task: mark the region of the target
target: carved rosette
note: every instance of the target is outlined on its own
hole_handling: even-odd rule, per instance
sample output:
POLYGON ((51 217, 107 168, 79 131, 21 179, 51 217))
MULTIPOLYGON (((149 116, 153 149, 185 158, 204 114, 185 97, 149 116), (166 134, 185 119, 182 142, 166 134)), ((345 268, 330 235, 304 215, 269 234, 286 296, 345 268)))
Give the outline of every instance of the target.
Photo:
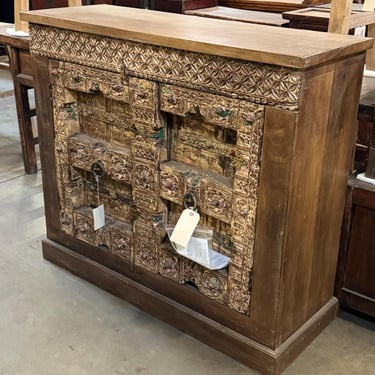
POLYGON ((106 173, 111 176, 114 180, 130 184, 132 180, 132 159, 131 150, 127 148, 115 146, 110 145, 103 159, 106 166, 106 173))
POLYGON ((160 239, 158 239, 156 231, 152 224, 150 218, 140 217, 135 220, 133 225, 134 239, 134 246, 135 256, 134 261, 136 266, 139 266, 149 271, 156 273, 159 271, 159 251, 160 239))
POLYGON ((231 207, 232 203, 232 189, 222 184, 218 184, 214 182, 210 181, 210 179, 203 179, 200 185, 201 197, 200 196, 201 205, 201 210, 208 215, 219 219, 225 222, 230 222, 232 217, 232 211, 231 207))
POLYGON ((110 236, 107 247, 108 246, 111 253, 115 255, 120 257, 128 262, 133 263, 133 241, 132 226, 122 223, 117 223, 112 225, 108 235, 110 236))
POLYGON ((75 237, 82 241, 93 245, 97 245, 96 240, 96 234, 93 229, 93 219, 90 215, 88 210, 78 210, 74 212, 74 221, 75 237))
POLYGON ((161 212, 159 198, 159 171, 158 173, 160 158, 160 148, 153 142, 152 142, 139 138, 132 144, 133 166, 133 179, 132 183, 133 189, 133 197, 135 204, 149 212, 161 212))
POLYGON ((228 294, 228 275, 226 270, 216 271, 210 271, 195 263, 185 258, 180 258, 181 270, 181 276, 183 281, 188 281, 194 284, 203 295, 218 302, 223 304, 227 304, 228 294))
POLYGON ((166 127, 163 121, 159 111, 158 86, 157 82, 151 82, 143 79, 139 79, 134 77, 130 77, 129 80, 130 104, 132 113, 133 125, 137 128, 138 132, 148 138, 155 130, 166 127))
POLYGON ((173 280, 180 283, 185 281, 183 280, 182 282, 181 277, 180 264, 179 256, 175 253, 171 251, 160 249, 159 264, 159 273, 163 276, 173 280))
POLYGON ((225 271, 217 271, 215 272, 206 270, 201 273, 199 283, 199 290, 205 295, 210 298, 222 303, 226 302, 228 283, 228 277, 225 271))

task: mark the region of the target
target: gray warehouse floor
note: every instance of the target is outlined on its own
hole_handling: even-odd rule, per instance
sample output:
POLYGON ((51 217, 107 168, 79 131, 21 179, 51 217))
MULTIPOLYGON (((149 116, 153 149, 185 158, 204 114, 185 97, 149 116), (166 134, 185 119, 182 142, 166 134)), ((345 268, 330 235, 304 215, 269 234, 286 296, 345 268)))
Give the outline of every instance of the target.
MULTIPOLYGON (((41 242, 45 235, 41 171, 34 175, 24 175, 18 132, 14 96, 1 95, 13 87, 8 72, 0 71, 0 243, 0 337, 0 375, 120 375, 211 375, 254 375, 258 373, 150 316, 121 300, 42 259, 41 242)), ((375 375, 375 324, 346 313, 341 313, 283 374, 288 375, 375 375)))

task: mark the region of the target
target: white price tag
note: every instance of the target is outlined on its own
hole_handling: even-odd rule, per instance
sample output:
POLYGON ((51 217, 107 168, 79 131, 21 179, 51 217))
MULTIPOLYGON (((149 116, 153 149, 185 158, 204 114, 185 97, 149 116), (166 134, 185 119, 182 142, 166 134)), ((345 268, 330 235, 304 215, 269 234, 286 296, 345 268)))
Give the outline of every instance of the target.
POLYGON ((191 209, 187 208, 182 213, 171 235, 170 240, 180 247, 186 248, 187 245, 195 229, 199 222, 200 218, 199 213, 191 209))
POLYGON ((364 37, 366 36, 366 26, 360 26, 362 27, 358 27, 354 29, 354 34, 355 36, 364 37))
POLYGON ((97 207, 93 209, 94 231, 99 229, 105 225, 105 216, 104 205, 102 204, 97 207))

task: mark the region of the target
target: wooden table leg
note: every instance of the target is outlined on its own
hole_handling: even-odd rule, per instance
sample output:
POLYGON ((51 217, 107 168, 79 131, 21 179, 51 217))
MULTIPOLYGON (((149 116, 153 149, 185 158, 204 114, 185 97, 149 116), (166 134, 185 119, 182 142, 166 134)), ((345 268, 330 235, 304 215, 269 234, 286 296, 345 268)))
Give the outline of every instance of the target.
POLYGON ((339 33, 344 34, 348 34, 349 28, 350 19, 350 15, 352 7, 352 0, 332 0, 330 17, 329 22, 328 32, 339 33))
POLYGON ((35 116, 35 110, 31 110, 30 107, 28 94, 28 90, 33 87, 33 79, 31 76, 21 73, 20 68, 19 50, 11 46, 7 46, 10 60, 10 68, 13 79, 17 113, 19 128, 20 138, 22 150, 25 172, 29 174, 37 173, 37 161, 36 157, 35 146, 38 142, 38 139, 33 136, 31 117, 35 116))

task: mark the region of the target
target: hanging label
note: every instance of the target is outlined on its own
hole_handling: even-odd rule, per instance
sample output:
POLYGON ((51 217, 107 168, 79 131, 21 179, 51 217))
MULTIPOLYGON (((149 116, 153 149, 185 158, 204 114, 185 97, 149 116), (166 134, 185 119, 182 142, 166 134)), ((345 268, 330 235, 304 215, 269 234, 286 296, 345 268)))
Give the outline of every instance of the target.
POLYGON ((105 216, 104 205, 102 204, 97 207, 93 209, 93 216, 94 226, 94 230, 97 230, 101 228, 105 225, 105 216))
POLYGON ((199 213, 193 210, 188 208, 183 211, 171 235, 170 240, 180 247, 186 248, 187 245, 195 229, 199 222, 200 218, 199 213))

